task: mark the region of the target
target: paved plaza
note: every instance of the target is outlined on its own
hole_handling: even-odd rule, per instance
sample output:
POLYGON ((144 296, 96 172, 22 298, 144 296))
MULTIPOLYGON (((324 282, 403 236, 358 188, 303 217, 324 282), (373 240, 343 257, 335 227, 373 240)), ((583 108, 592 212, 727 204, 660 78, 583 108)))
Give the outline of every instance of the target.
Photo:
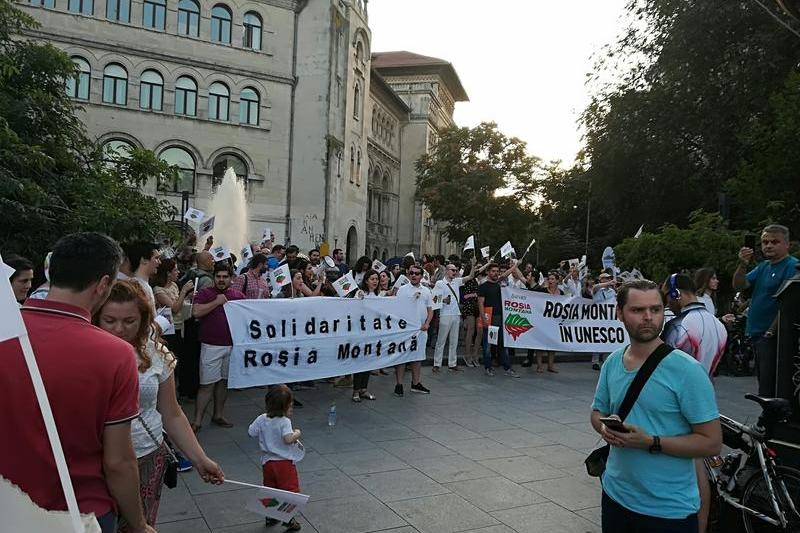
MULTIPOLYGON (((394 376, 372 376, 369 390, 379 398, 375 402, 352 403, 350 390, 321 382, 317 389, 296 393, 305 406, 295 411, 293 424, 302 430, 307 456, 298 466, 302 491, 312 497, 301 519, 303 531, 325 533, 446 533, 450 532, 505 533, 600 532, 600 483, 586 475, 582 459, 599 441, 588 421, 590 403, 598 375, 587 362, 560 363, 558 375, 517 367, 523 378, 485 377, 481 368, 432 374, 430 367, 423 367, 423 383, 433 391, 431 395, 410 394, 407 381, 405 398, 393 397, 394 376), (331 432, 327 426, 327 412, 332 400, 337 404, 338 422, 331 432)), ((159 533, 246 533, 267 531, 262 518, 242 508, 251 490, 228 484, 218 487, 204 484, 194 472, 183 473, 177 489, 164 489, 158 525, 159 533)), ((262 411, 265 388, 231 392, 227 417, 236 425, 231 430, 205 425, 198 436, 209 455, 221 463, 229 479, 260 484, 260 455, 256 441, 247 436, 247 425, 262 411)), ((754 420, 760 410, 741 396, 755 387, 755 378, 718 377, 715 381, 721 411, 740 420, 754 420)), ((268 531, 283 532, 281 525, 268 531)), ((183 405, 191 414, 193 404, 183 405)))

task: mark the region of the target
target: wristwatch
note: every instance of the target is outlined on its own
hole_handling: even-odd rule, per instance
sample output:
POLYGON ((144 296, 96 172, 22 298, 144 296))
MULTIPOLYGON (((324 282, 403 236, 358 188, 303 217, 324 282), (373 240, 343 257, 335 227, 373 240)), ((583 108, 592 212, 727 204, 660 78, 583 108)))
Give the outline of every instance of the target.
POLYGON ((663 450, 662 449, 660 441, 660 437, 654 435, 653 438, 653 443, 649 448, 649 453, 653 454, 655 453, 659 453, 663 450))

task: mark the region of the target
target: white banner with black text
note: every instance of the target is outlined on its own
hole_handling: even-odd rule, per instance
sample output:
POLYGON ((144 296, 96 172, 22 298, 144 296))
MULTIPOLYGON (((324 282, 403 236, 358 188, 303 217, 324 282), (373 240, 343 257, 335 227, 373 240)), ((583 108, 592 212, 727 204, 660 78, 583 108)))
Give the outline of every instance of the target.
POLYGON ((291 299, 242 300, 225 303, 225 310, 233 342, 229 371, 229 388, 240 388, 320 379, 374 370, 424 359, 427 333, 420 330, 424 313, 419 300, 393 297, 361 299, 348 299, 317 297, 291 299))
POLYGON ((616 300, 597 302, 587 298, 553 295, 508 287, 502 287, 503 321, 502 331, 505 346, 516 348, 528 348, 552 351, 606 353, 611 352, 629 343, 628 336, 622 323, 617 319, 616 308, 616 300))

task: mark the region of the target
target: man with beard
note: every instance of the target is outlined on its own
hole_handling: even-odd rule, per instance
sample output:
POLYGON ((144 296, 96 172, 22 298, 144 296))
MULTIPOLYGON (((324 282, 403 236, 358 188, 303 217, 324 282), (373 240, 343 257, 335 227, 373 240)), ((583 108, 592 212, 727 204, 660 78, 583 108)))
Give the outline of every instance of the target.
POLYGON ((242 292, 231 288, 232 274, 230 265, 226 262, 218 262, 214 268, 214 286, 199 291, 194 298, 192 313, 200 322, 199 339, 201 343, 200 360, 200 386, 197 394, 195 415, 192 429, 196 432, 200 429, 205 412, 213 396, 214 406, 212 422, 219 426, 229 428, 234 425, 224 418, 224 407, 227 395, 228 366, 232 348, 232 338, 223 305, 227 302, 246 298, 242 292))
POLYGON ((630 345, 613 353, 602 367, 592 407, 591 425, 611 447, 602 481, 602 529, 604 533, 697 532, 700 501, 693 459, 719 454, 722 441, 714 390, 703 366, 685 352, 673 349, 658 363, 627 416, 623 427, 613 431, 600 419, 618 412, 628 389, 637 372, 649 358, 654 356, 663 343, 659 337, 664 322, 664 306, 658 286, 651 281, 642 280, 624 283, 617 293, 617 312, 630 337, 630 345))

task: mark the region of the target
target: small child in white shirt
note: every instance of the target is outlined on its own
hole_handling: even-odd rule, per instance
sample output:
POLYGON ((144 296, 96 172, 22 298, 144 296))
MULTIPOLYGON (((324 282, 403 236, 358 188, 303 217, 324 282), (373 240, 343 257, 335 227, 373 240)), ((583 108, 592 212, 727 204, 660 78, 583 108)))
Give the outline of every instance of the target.
MULTIPOLYGON (((305 456, 305 450, 299 439, 302 432, 298 429, 293 429, 289 417, 293 409, 293 396, 291 390, 285 385, 277 385, 270 388, 265 397, 266 413, 258 416, 250 425, 248 431, 249 436, 257 438, 261 449, 264 453, 262 459, 263 486, 300 493, 298 473, 295 464, 305 456)), ((288 531, 299 531, 301 526, 295 517, 290 522, 284 524, 288 531)), ((267 527, 277 524, 277 520, 266 518, 267 527)))

